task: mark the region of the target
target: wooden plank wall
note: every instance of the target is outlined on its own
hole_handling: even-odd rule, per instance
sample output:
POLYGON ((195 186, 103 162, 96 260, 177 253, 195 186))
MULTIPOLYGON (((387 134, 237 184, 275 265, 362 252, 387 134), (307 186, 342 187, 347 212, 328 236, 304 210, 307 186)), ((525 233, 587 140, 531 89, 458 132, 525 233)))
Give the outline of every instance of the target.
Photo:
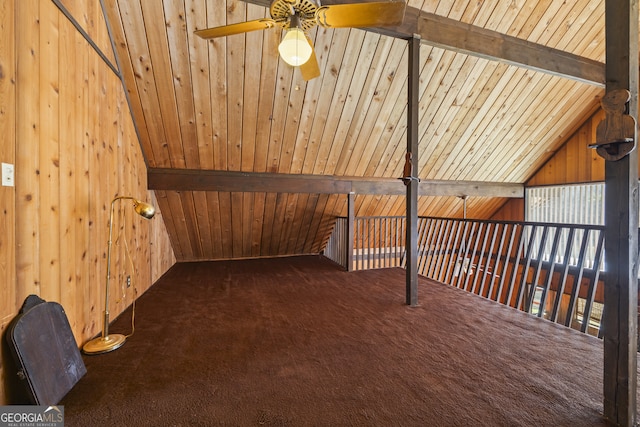
MULTIPOLYGON (((578 128, 559 150, 525 183, 526 187, 550 185, 573 184, 604 181, 604 161, 589 145, 595 142, 595 134, 598 123, 604 118, 603 110, 598 110, 578 128)), ((505 220, 524 221, 524 199, 510 199, 490 218, 496 220, 505 220)))
MULTIPOLYGON (((110 201, 117 195, 129 195, 157 205, 154 194, 147 190, 146 165, 136 134, 121 81, 52 1, 23 0, 18 2, 1 2, 0 7, 0 138, 0 161, 15 165, 15 187, 0 187, 0 198, 3 208, 0 218, 0 328, 3 333, 28 294, 38 294, 44 299, 60 302, 64 307, 79 345, 100 332, 102 323, 110 201)), ((160 211, 150 222, 134 214, 130 201, 117 202, 113 240, 110 311, 112 320, 125 309, 176 261, 160 211), (126 278, 130 275, 134 284, 126 288, 126 278)), ((63 2, 107 58, 113 58, 106 24, 99 2, 69 1, 63 2)), ((0 370, 0 404, 9 403, 5 377, 8 373, 0 370)))
POLYGON ((509 199, 490 219, 498 221, 524 221, 524 198, 519 198, 515 199, 509 199))
POLYGON ((156 194, 160 208, 164 212, 168 231, 173 240, 174 253, 179 261, 191 261, 207 259, 254 257, 266 257, 301 254, 319 253, 328 239, 336 217, 346 214, 346 195, 312 194, 203 192, 199 191, 171 191, 157 190, 156 194), (235 228, 239 233, 232 233, 235 228))
MULTIPOLYGON (((15 60, 16 56, 14 41, 15 25, 14 19, 16 2, 10 1, 0 2, 0 136, 0 162, 15 164, 16 136, 15 132, 16 72, 15 60)), ((11 187, 0 186, 0 240, 0 332, 4 332, 4 327, 16 311, 16 290, 15 249, 16 245, 15 226, 16 213, 15 206, 15 189, 11 187)), ((1 359, 0 361, 0 379, 4 383, 1 359)), ((4 392, 4 387, 0 387, 0 398, 4 392)), ((2 405, 4 399, 0 399, 2 405)))
POLYGON ((600 110, 589 118, 545 164, 527 181, 526 186, 535 186, 565 184, 584 183, 598 181, 604 181, 604 160, 598 155, 594 149, 588 148, 589 144, 595 143, 595 133, 597 125, 604 117, 604 112, 600 110))

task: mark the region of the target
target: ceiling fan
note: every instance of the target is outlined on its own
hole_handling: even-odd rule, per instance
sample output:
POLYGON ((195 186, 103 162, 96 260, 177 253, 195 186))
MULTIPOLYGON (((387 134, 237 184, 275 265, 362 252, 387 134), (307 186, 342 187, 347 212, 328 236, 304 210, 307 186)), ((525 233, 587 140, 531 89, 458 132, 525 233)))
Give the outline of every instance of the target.
POLYGON ((317 25, 329 28, 345 28, 380 27, 398 25, 403 21, 406 3, 402 1, 392 1, 339 4, 323 6, 313 0, 274 0, 270 7, 271 18, 266 18, 195 31, 194 33, 201 38, 208 39, 272 28, 278 25, 287 31, 278 48, 280 54, 284 61, 293 66, 299 66, 304 80, 310 80, 321 75, 312 42, 305 32, 317 25))

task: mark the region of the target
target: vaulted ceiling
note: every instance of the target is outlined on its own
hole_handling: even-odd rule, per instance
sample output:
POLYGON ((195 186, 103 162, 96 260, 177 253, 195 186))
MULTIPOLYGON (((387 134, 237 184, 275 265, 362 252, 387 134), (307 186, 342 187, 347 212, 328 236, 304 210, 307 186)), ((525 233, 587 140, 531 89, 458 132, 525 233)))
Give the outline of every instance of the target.
POLYGON ((486 218, 504 203, 552 154, 597 105, 604 83, 604 3, 600 0, 500 0, 410 0, 402 25, 384 29, 314 28, 309 33, 316 50, 321 76, 306 82, 298 71, 280 59, 276 48, 283 34, 279 27, 205 41, 194 35, 194 30, 269 17, 268 1, 210 0, 105 0, 104 4, 133 115, 149 169, 149 186, 155 190, 178 260, 189 260, 284 255, 321 252, 335 217, 346 215, 346 192, 356 192, 356 215, 405 215, 405 202, 401 180, 406 153, 408 53, 407 37, 421 36, 419 87, 419 215, 462 216, 462 201, 455 195, 469 195, 469 215, 486 218))

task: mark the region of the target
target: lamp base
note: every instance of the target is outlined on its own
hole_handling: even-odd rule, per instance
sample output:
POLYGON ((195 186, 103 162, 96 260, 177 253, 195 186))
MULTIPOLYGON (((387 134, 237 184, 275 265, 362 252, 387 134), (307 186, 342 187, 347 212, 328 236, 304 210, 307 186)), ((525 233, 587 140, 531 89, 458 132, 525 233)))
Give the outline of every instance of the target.
POLYGON ((82 351, 86 354, 97 354, 106 353, 114 350, 120 347, 124 344, 126 340, 126 336, 119 334, 112 334, 105 337, 99 337, 92 340, 86 343, 83 347, 82 351))

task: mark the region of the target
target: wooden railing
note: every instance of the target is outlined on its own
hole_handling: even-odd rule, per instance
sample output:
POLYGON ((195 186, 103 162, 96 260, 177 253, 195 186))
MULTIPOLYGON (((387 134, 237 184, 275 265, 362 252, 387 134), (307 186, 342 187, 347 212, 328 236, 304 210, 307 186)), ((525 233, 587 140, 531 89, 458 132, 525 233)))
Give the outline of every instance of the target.
MULTIPOLYGON (((474 220, 420 217, 418 223, 418 274, 497 302, 593 335, 599 335, 603 300, 601 274, 604 244, 603 227, 586 225, 474 220)), ((351 269, 358 270, 399 266, 404 268, 405 256, 405 217, 365 217, 354 219, 351 269)), ((346 218, 339 218, 327 248, 333 248, 324 254, 348 269, 349 250, 345 246, 348 234, 346 218)))
POLYGON ((332 231, 323 251, 323 255, 347 269, 348 269, 348 252, 354 250, 348 247, 349 238, 348 240, 348 225, 347 218, 343 217, 337 217, 332 231))
MULTIPOLYGON (((399 267, 404 267, 405 247, 405 218, 398 216, 388 217, 359 217, 354 219, 354 234, 351 258, 352 262, 350 270, 363 270, 376 268, 399 267)), ((338 216, 333 231, 324 251, 325 256, 342 265, 345 269, 349 269, 349 251, 346 247, 348 232, 347 218, 338 216)))

